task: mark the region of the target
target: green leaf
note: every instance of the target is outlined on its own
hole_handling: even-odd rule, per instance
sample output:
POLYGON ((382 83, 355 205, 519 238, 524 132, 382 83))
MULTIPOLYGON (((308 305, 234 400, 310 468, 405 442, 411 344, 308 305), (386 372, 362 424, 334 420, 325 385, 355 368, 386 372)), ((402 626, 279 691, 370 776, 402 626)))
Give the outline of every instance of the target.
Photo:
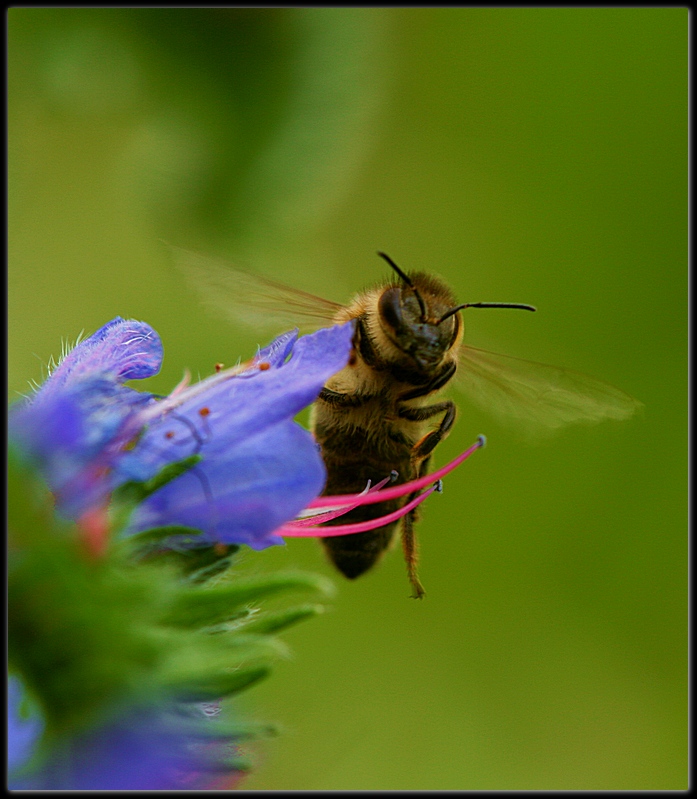
POLYGON ((11 454, 8 463, 9 512, 8 592, 8 660, 40 702, 50 729, 57 731, 83 724, 98 713, 105 704, 123 695, 134 682, 134 674, 150 674, 161 643, 146 632, 141 608, 158 589, 148 573, 125 574, 106 560, 89 558, 74 526, 62 521, 54 514, 48 493, 34 472, 23 468, 11 454))

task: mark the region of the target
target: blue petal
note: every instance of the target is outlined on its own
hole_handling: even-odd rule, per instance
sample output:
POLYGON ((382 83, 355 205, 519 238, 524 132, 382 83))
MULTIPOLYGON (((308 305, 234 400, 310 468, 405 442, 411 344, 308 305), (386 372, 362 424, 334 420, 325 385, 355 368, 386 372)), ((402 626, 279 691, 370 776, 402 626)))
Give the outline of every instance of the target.
POLYGON ((38 467, 55 495, 58 508, 63 515, 74 518, 104 499, 110 488, 103 476, 121 455, 120 447, 128 430, 127 422, 137 410, 152 401, 152 395, 120 386, 112 375, 92 374, 65 385, 61 391, 53 391, 32 402, 16 406, 9 412, 9 438, 23 457, 38 467))
POLYGON ((288 356, 291 352, 298 337, 298 329, 279 335, 269 346, 259 350, 256 357, 258 362, 264 361, 272 367, 277 367, 283 364, 288 356))
POLYGON ((328 379, 346 365, 350 353, 354 326, 349 323, 318 331, 299 339, 288 361, 280 363, 277 368, 264 371, 257 370, 221 383, 212 379, 210 390, 197 393, 191 401, 186 401, 173 413, 156 423, 152 423, 135 450, 126 454, 119 464, 125 478, 145 480, 155 475, 165 464, 198 452, 208 459, 213 453, 225 451, 281 421, 291 418, 314 401, 328 379), (203 409, 207 414, 204 421, 201 415, 203 409))
POLYGON ((32 400, 11 409, 10 440, 38 465, 56 496, 59 511, 75 519, 127 480, 147 481, 168 464, 199 453, 203 463, 153 496, 135 518, 131 532, 155 525, 178 524, 202 528, 211 539, 261 548, 282 541, 271 532, 290 518, 323 489, 324 469, 310 434, 289 423, 298 412, 315 400, 328 378, 346 365, 352 345, 353 323, 326 329, 298 339, 297 330, 284 334, 258 353, 256 360, 268 363, 271 369, 254 369, 222 381, 215 376, 194 387, 189 398, 184 390, 179 406, 163 403, 163 414, 152 418, 144 430, 140 410, 157 401, 150 395, 121 386, 121 380, 150 375, 159 368, 162 347, 158 336, 147 324, 116 319, 76 347, 64 360, 32 400), (142 433, 132 450, 124 447, 142 433))
POLYGON ((125 380, 152 376, 159 370, 163 355, 162 343, 156 332, 146 323, 116 317, 67 354, 34 396, 10 409, 9 422, 10 440, 24 457, 37 466, 56 495, 59 510, 68 517, 75 517, 105 497, 109 489, 102 476, 112 465, 118 454, 118 435, 125 431, 126 420, 139 408, 151 401, 152 395, 135 391, 121 385, 125 380))
POLYGON ((221 542, 246 544, 255 549, 285 543, 272 532, 295 516, 322 490, 326 477, 326 471, 312 436, 293 421, 285 421, 230 447, 216 456, 209 455, 193 469, 153 494, 136 508, 127 532, 131 534, 153 527, 169 525, 182 525, 204 530, 204 536, 196 538, 197 544, 221 542))
MULTIPOLYGON (((136 511, 126 534, 166 524, 179 524, 202 529, 206 537, 197 540, 243 543, 258 549, 283 542, 272 532, 295 515, 322 491, 326 473, 312 436, 290 421, 301 410, 316 399, 327 379, 346 365, 352 345, 353 329, 352 323, 315 332, 298 340, 288 361, 279 357, 276 369, 254 372, 219 383, 212 381, 210 390, 200 393, 159 422, 153 423, 133 451, 124 455, 117 465, 119 479, 149 479, 168 463, 199 453, 203 462, 147 499, 136 511)), ((283 351, 283 342, 275 351, 283 351)))
POLYGON ((78 381, 89 375, 100 373, 110 375, 120 383, 128 380, 150 377, 159 371, 163 357, 163 347, 159 336, 154 329, 145 323, 117 317, 96 331, 93 335, 81 342, 66 355, 42 386, 37 395, 60 390, 67 383, 78 381))

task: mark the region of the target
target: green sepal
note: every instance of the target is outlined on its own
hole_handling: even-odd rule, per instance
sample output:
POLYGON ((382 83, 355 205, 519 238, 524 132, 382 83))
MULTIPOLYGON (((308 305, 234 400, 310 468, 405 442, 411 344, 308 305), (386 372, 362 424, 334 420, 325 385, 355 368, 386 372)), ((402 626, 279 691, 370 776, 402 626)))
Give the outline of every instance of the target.
POLYGON ((200 704, 177 704, 176 711, 183 725, 191 724, 197 737, 204 740, 217 741, 239 741, 275 737, 281 733, 278 724, 247 719, 240 719, 222 712, 218 715, 202 720, 200 704))
POLYGON ((188 471, 203 459, 200 454, 195 454, 179 461, 173 462, 166 465, 154 476, 148 480, 143 482, 130 481, 122 486, 113 493, 117 497, 122 490, 126 495, 130 494, 138 497, 136 504, 142 501, 165 485, 188 471))
POLYGON ((239 672, 260 667, 268 668, 271 662, 280 658, 289 656, 289 649, 285 643, 271 636, 246 634, 233 631, 226 634, 212 635, 200 632, 183 638, 180 646, 162 668, 161 677, 164 685, 177 696, 187 701, 199 701, 187 698, 194 686, 207 686, 220 683, 227 684, 233 675, 239 672))
POLYGON ((250 622, 242 624, 241 628, 245 633, 266 634, 271 634, 276 633, 293 625, 305 619, 313 617, 324 612, 325 608, 321 605, 305 605, 266 614, 259 618, 254 618, 250 622))
POLYGON ((197 545, 197 536, 202 535, 202 531, 192 528, 172 526, 145 531, 132 538, 138 539, 132 544, 125 542, 127 548, 130 548, 137 558, 146 558, 151 562, 173 565, 189 583, 202 583, 227 570, 232 564, 234 555, 241 546, 234 544, 197 545))
MULTIPOLYGON (((156 551, 169 539, 185 535, 197 540, 199 530, 176 526, 152 529, 130 539, 122 539, 97 560, 87 556, 77 529, 55 516, 47 489, 32 470, 23 469, 10 458, 10 498, 9 531, 10 661, 42 708, 52 740, 103 721, 105 709, 127 697, 147 699, 162 692, 176 701, 214 701, 248 688, 268 675, 274 660, 288 653, 283 643, 267 635, 318 612, 317 607, 303 606, 266 615, 257 611, 258 601, 288 590, 313 590, 329 596, 334 588, 326 578, 300 572, 241 577, 231 572, 214 586, 197 585, 228 568, 236 546, 206 546, 169 554, 156 551), (147 557, 132 559, 130 553, 151 547, 147 557), (180 568, 171 569, 170 557, 180 568)), ((239 740, 272 733, 267 725, 233 725, 223 728, 211 723, 209 741, 225 741, 227 733, 239 740)))
POLYGON ((196 729, 196 733, 199 738, 214 740, 228 740, 239 741, 275 737, 280 734, 279 726, 273 724, 260 722, 227 720, 223 721, 216 719, 207 721, 206 725, 201 725, 196 729))
POLYGON ((237 578, 234 583, 188 592, 174 601, 173 605, 162 620, 165 624, 177 627, 196 627, 212 625, 231 619, 238 614, 240 606, 284 591, 301 589, 317 591, 327 596, 331 596, 334 590, 332 583, 319 575, 298 573, 278 573, 259 577, 237 578))
POLYGON ((173 536, 180 536, 179 542, 183 543, 190 538, 192 543, 196 542, 196 537, 201 535, 202 531, 196 528, 175 525, 152 528, 130 536, 119 542, 120 544, 137 549, 149 547, 155 548, 157 544, 161 543, 173 536))
MULTIPOLYGON (((241 772, 247 772, 252 770, 255 764, 253 760, 249 756, 237 753, 235 753, 228 758, 228 771, 233 770, 241 772)), ((213 771, 215 769, 209 769, 209 771, 213 771)))
POLYGON ((178 682, 172 686, 178 699, 185 701, 198 702, 213 701, 239 692, 249 687, 269 675, 271 671, 270 665, 250 667, 228 672, 218 672, 211 674, 207 677, 200 675, 195 677, 190 680, 178 682))
POLYGON ((227 545, 217 544, 192 548, 159 553, 157 558, 164 558, 176 564, 185 578, 192 583, 202 583, 227 570, 232 564, 234 554, 240 549, 239 545, 233 544, 227 545))
POLYGON ((184 573, 192 583, 202 583, 222 573, 232 565, 234 554, 240 549, 240 545, 226 545, 222 550, 215 546, 196 550, 195 557, 191 551, 188 560, 182 561, 181 565, 184 573))
POLYGON ((208 774, 228 774, 233 771, 250 771, 253 767, 253 762, 248 756, 239 754, 235 752, 223 757, 219 753, 215 752, 208 758, 199 754, 199 759, 202 761, 201 766, 208 774))

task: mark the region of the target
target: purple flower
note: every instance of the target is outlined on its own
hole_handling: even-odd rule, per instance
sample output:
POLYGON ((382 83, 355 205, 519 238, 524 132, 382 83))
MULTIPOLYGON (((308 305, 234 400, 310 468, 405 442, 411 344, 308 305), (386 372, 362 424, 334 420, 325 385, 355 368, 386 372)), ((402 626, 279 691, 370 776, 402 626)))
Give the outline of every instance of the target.
POLYGON ((21 680, 16 675, 8 675, 8 725, 7 729, 8 749, 8 771, 12 771, 25 765, 33 753, 44 727, 44 722, 37 710, 29 703, 21 680))
POLYGON ((162 344, 156 332, 144 323, 117 317, 69 352, 35 394, 27 401, 12 407, 9 419, 10 440, 26 458, 39 468, 56 498, 57 506, 66 517, 75 518, 104 499, 110 488, 103 478, 118 456, 121 434, 138 409, 153 401, 152 394, 139 392, 122 385, 126 380, 149 377, 159 372, 163 354, 162 344))
POLYGON ((243 543, 257 549, 284 542, 272 532, 321 492, 327 474, 313 438, 291 418, 315 399, 328 377, 346 364, 351 344, 352 326, 345 326, 321 330, 297 340, 297 332, 286 333, 256 357, 251 368, 231 377, 222 373, 173 396, 144 413, 158 412, 135 449, 121 460, 118 468, 134 480, 155 474, 169 461, 198 453, 203 459, 201 463, 145 500, 134 511, 127 534, 172 523, 204 530, 196 543, 243 543))
MULTIPOLYGON (((151 561, 128 560, 129 547, 91 548, 105 555, 101 560, 85 559, 82 544, 95 534, 97 544, 106 540, 110 521, 121 536, 159 527, 183 526, 202 531, 195 545, 223 542, 261 548, 284 541, 274 533, 321 493, 326 473, 314 438, 292 418, 315 399, 330 376, 345 366, 352 346, 353 326, 349 323, 299 338, 297 332, 284 333, 247 363, 190 386, 182 383, 166 398, 128 388, 124 381, 156 375, 164 355, 159 337, 146 323, 116 318, 71 351, 32 397, 10 409, 9 430, 11 450, 40 473, 53 493, 58 514, 77 521, 84 539, 61 536, 42 514, 16 517, 10 576, 13 600, 10 620, 13 666, 39 695, 43 715, 25 713, 30 706, 18 678, 8 682, 8 725, 10 784, 13 789, 116 790, 231 788, 244 766, 236 746, 250 731, 232 719, 210 718, 200 698, 231 695, 267 674, 266 658, 278 648, 242 638, 231 649, 225 635, 202 635, 204 628, 221 620, 220 598, 151 561)), ((245 587, 249 597, 304 584, 299 578, 280 578, 245 587)), ((233 596, 222 615, 236 612, 233 596)))
POLYGON ((130 481, 147 482, 165 467, 195 454, 200 462, 149 496, 135 510, 125 533, 130 534, 154 527, 182 525, 204 531, 198 542, 244 543, 258 549, 283 541, 272 533, 322 491, 326 471, 312 436, 292 421, 295 414, 315 400, 326 380, 348 362, 353 330, 351 323, 326 329, 298 339, 297 331, 283 334, 246 365, 217 374, 190 387, 178 387, 165 399, 125 387, 123 381, 151 376, 159 370, 163 347, 155 331, 144 323, 117 318, 75 347, 62 361, 34 396, 11 410, 10 441, 38 467, 55 495, 57 508, 66 517, 77 519, 104 504, 115 489, 130 481))
MULTIPOLYGON (((223 776, 228 784, 242 776, 240 768, 244 763, 239 756, 236 741, 241 737, 232 724, 208 717, 204 705, 169 702, 163 701, 158 704, 133 705, 114 714, 97 725, 52 739, 50 745, 38 749, 31 767, 21 770, 12 755, 29 739, 17 740, 17 727, 9 726, 9 788, 17 790, 152 790, 203 789, 214 787, 223 776)), ((11 697, 13 683, 9 683, 11 697)), ((37 744, 36 735, 31 743, 37 744)))

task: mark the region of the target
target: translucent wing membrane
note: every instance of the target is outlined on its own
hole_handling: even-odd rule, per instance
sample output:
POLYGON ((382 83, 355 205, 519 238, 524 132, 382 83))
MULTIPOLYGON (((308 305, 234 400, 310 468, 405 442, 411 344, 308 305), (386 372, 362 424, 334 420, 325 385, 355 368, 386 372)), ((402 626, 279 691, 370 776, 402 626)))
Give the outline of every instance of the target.
POLYGON ((261 276, 251 274, 236 268, 221 260, 208 257, 195 252, 168 245, 173 255, 176 265, 210 308, 223 314, 237 324, 241 323, 263 329, 278 329, 283 326, 300 328, 302 332, 308 332, 332 324, 335 315, 344 306, 261 276))
MULTIPOLYGON (((458 385, 473 402, 530 437, 543 435, 568 424, 579 423, 593 424, 608 419, 625 420, 641 408, 641 403, 613 386, 579 372, 503 355, 464 345, 459 355, 458 385)), ((177 266, 208 305, 235 322, 269 330, 296 327, 306 333, 332 324, 342 305, 272 280, 237 269, 226 262, 168 244, 177 266)))
POLYGON ((580 423, 593 424, 607 419, 624 420, 641 408, 642 404, 623 392, 606 383, 579 372, 498 354, 472 347, 462 347, 457 378, 459 387, 474 403, 530 436, 548 433, 567 424, 580 423))

